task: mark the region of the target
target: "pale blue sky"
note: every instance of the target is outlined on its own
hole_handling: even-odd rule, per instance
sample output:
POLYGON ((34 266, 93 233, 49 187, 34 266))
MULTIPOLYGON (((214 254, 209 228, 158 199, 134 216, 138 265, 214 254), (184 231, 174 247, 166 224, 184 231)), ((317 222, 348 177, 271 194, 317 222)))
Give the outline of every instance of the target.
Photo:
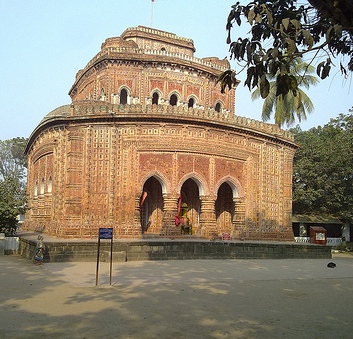
MULTIPOLYGON (((68 92, 74 81, 76 72, 84 67, 93 56, 100 51, 100 47, 106 38, 120 35, 126 28, 140 25, 149 26, 174 33, 194 40, 196 51, 195 56, 200 57, 216 56, 222 58, 229 56, 225 27, 227 17, 231 6, 236 0, 157 0, 152 4, 152 0, 102 0, 94 2, 87 0, 0 0, 0 58, 1 62, 0 73, 1 82, 0 93, 0 141, 16 137, 28 137, 44 116, 49 112, 59 106, 70 103, 68 92)), ((315 105, 315 112, 310 115, 308 121, 301 124, 302 130, 327 123, 332 118, 337 117, 339 113, 348 113, 348 109, 353 105, 353 90, 348 82, 343 86, 342 77, 338 74, 312 88, 308 93, 315 105)), ((251 102, 250 93, 241 83, 238 87, 236 97, 236 114, 254 119, 261 120, 261 100, 251 102)), ((232 68, 237 68, 235 62, 231 61, 232 68)), ((234 29, 233 38, 239 37, 234 29)), ((245 34, 243 28, 239 35, 245 34)), ((239 80, 245 80, 243 75, 239 80)))

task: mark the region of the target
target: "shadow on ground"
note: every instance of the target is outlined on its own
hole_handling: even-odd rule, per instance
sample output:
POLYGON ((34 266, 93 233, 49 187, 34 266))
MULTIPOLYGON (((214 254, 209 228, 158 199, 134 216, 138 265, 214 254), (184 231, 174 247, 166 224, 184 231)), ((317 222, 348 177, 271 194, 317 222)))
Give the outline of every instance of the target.
MULTIPOLYGON (((344 270, 352 269, 353 260, 342 259, 337 268, 338 273, 323 271, 321 277, 310 276, 289 260, 268 264, 264 261, 248 261, 241 263, 237 261, 203 261, 195 263, 189 262, 167 262, 124 264, 114 265, 113 287, 108 284, 107 266, 101 265, 100 286, 94 287, 95 265, 86 266, 82 263, 67 263, 63 266, 45 266, 35 266, 27 260, 14 256, 0 258, 1 280, 0 338, 178 338, 350 338, 353 328, 350 317, 350 299, 353 295, 353 274, 338 274, 343 264, 344 270), (81 281, 80 276, 85 284, 77 285, 74 281, 81 281)), ((316 265, 309 260, 308 265, 316 265)), ((321 265, 324 261, 315 262, 321 265)))

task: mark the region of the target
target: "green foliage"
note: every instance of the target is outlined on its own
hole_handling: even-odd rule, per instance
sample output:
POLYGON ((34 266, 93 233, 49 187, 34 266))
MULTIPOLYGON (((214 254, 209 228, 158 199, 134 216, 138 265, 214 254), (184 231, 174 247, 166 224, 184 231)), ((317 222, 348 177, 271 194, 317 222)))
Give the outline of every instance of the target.
MULTIPOLYGON (((247 72, 247 77, 244 84, 251 90, 260 85, 262 99, 270 94, 269 85, 265 78, 276 76, 276 97, 280 97, 284 103, 288 94, 296 95, 300 82, 292 75, 293 61, 297 58, 301 58, 305 55, 311 59, 322 60, 318 65, 316 71, 318 76, 322 79, 329 77, 333 58, 339 55, 342 57, 340 67, 343 76, 347 77, 353 70, 353 2, 345 0, 330 1, 310 0, 305 2, 291 0, 275 1, 258 0, 250 1, 245 5, 241 5, 239 1, 231 7, 226 26, 228 33, 227 42, 230 47, 230 57, 239 62, 247 72), (231 34, 234 24, 240 26, 246 23, 250 25, 249 37, 240 37, 232 41, 231 34), (344 56, 349 60, 344 63, 344 56)), ((234 71, 228 70, 226 77, 223 73, 218 80, 223 91, 238 84, 237 75, 234 71)))
POLYGON ((290 92, 285 96, 277 96, 278 88, 281 85, 278 80, 279 73, 274 76, 268 75, 269 81, 263 83, 261 80, 258 87, 252 92, 252 99, 256 99, 261 96, 264 100, 262 111, 262 121, 268 121, 271 117, 272 112, 274 112, 274 119, 276 124, 280 126, 286 123, 288 126, 294 123, 296 118, 300 121, 306 119, 307 113, 311 113, 313 109, 313 104, 310 99, 300 87, 310 88, 308 86, 317 84, 318 79, 310 74, 314 72, 314 67, 304 62, 299 58, 293 60, 290 69, 291 72, 290 77, 298 84, 298 90, 290 92), (267 94, 264 98, 263 92, 267 94))
POLYGON ((291 130, 295 137, 295 141, 299 144, 299 148, 294 157, 293 186, 293 213, 298 214, 315 214, 319 213, 327 215, 331 215, 346 220, 353 221, 353 114, 346 115, 340 114, 336 119, 332 119, 328 124, 322 127, 313 128, 308 131, 301 131, 299 127, 291 130))
POLYGON ((25 211, 26 196, 24 183, 15 175, 9 176, 4 180, 0 180, 0 232, 8 233, 12 233, 15 231, 17 224, 17 216, 24 213, 25 211))
POLYGON ((24 150, 27 143, 27 138, 14 138, 9 140, 1 141, 0 139, 0 179, 4 179, 8 176, 14 175, 12 173, 17 173, 22 179, 25 171, 26 165, 26 158, 24 154, 24 150))
POLYGON ((26 161, 24 151, 27 139, 23 138, 15 138, 10 140, 0 141, 0 232, 11 233, 16 230, 17 220, 17 216, 25 212, 26 200, 26 190, 25 183, 26 167, 25 169, 26 161))

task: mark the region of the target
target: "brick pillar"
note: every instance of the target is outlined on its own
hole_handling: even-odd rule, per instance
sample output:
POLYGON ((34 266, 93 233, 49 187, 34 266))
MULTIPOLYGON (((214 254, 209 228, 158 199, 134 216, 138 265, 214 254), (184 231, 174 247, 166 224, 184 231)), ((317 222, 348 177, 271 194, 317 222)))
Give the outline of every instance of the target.
POLYGON ((232 236, 237 239, 244 239, 246 238, 245 219, 245 202, 244 198, 235 198, 233 199, 234 205, 233 222, 233 232, 232 236))
POLYGON ((164 202, 164 207, 162 223, 161 235, 172 236, 180 235, 180 226, 176 226, 175 223, 175 216, 176 216, 178 212, 177 211, 178 196, 171 195, 165 194, 164 196, 163 194, 164 202))
POLYGON ((216 221, 215 206, 216 197, 214 196, 202 196, 200 197, 201 201, 200 226, 200 235, 206 237, 214 237, 218 236, 216 221))
POLYGON ((134 219, 134 228, 137 236, 138 235, 142 235, 141 219, 140 210, 140 199, 141 199, 140 195, 136 195, 138 196, 135 196, 135 200, 134 219))

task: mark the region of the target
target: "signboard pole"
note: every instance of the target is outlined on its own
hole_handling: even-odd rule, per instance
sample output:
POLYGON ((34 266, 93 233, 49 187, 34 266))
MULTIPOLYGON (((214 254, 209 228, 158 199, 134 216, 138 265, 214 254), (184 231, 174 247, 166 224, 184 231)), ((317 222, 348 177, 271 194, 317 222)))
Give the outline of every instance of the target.
POLYGON ((111 240, 110 253, 110 286, 112 283, 112 269, 113 249, 113 228, 99 228, 98 244, 97 257, 96 276, 96 286, 98 286, 98 274, 99 268, 100 248, 100 240, 103 239, 109 239, 111 240))
POLYGON ((100 236, 98 239, 98 243, 97 258, 96 274, 96 287, 98 284, 98 275, 99 265, 100 249, 100 236))
POLYGON ((113 251, 113 238, 111 238, 111 242, 110 255, 110 285, 112 285, 112 269, 113 253, 112 255, 113 251))

